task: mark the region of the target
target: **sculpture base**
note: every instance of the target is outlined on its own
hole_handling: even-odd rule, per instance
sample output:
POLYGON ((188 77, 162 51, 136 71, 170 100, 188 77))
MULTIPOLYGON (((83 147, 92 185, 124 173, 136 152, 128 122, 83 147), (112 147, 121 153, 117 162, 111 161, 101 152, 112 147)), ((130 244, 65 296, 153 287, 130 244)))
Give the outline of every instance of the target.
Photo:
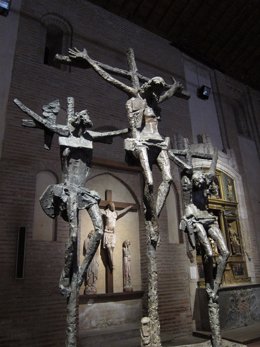
POLYGON ((124 287, 123 291, 126 292, 133 292, 133 288, 131 287, 124 287))
MULTIPOLYGON (((87 335, 100 329, 111 329, 111 332, 116 327, 131 324, 135 324, 140 322, 142 313, 142 298, 135 298, 135 294, 131 293, 114 293, 114 295, 92 295, 85 298, 80 297, 79 314, 79 331, 80 335, 87 335), (83 303, 83 298, 85 302, 83 303)), ((105 333, 109 334, 109 330, 105 333)))

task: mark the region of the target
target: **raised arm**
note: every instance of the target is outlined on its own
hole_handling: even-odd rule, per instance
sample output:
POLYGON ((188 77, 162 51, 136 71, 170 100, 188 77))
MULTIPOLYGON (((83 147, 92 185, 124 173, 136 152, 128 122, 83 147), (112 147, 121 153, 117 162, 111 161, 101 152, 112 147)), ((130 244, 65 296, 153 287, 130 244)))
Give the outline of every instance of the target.
POLYGON ((73 49, 69 49, 69 55, 70 59, 78 59, 78 58, 86 60, 101 77, 105 80, 113 85, 117 88, 127 93, 128 95, 132 96, 136 96, 137 94, 137 90, 133 88, 128 86, 120 81, 114 78, 100 66, 97 62, 90 58, 88 54, 86 49, 85 48, 82 52, 75 48, 73 49))
POLYGON ((177 81, 172 77, 174 83, 170 86, 170 87, 164 94, 160 96, 159 100, 159 104, 160 103, 170 98, 174 95, 178 93, 181 94, 184 89, 183 85, 179 82, 177 81))
POLYGON ((54 133, 56 133, 62 136, 67 136, 69 135, 69 131, 67 127, 65 126, 53 124, 51 121, 40 116, 36 113, 23 104, 20 100, 16 99, 14 99, 14 103, 25 113, 29 115, 32 119, 33 120, 28 120, 24 119, 22 123, 23 126, 30 127, 36 127, 46 129, 54 133))
POLYGON ((178 155, 185 156, 187 156, 187 151, 185 150, 169 150, 168 152, 169 158, 177 164, 182 170, 184 169, 188 170, 192 170, 192 166, 185 162, 184 160, 180 159, 178 155))
POLYGON ((117 212, 117 219, 119 219, 125 215, 125 214, 134 206, 130 205, 129 206, 125 208, 119 212, 117 212))
POLYGON ((124 129, 112 131, 102 132, 97 132, 89 130, 87 131, 92 138, 93 140, 97 140, 104 137, 111 137, 118 136, 122 134, 125 134, 129 132, 129 129, 127 128, 124 129))

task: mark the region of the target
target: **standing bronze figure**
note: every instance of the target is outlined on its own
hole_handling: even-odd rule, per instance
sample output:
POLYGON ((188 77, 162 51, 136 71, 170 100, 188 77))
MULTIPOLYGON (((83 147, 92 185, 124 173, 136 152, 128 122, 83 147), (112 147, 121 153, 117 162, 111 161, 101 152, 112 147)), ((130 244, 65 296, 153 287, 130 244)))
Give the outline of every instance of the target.
POLYGON ((23 120, 23 126, 43 129, 45 136, 45 148, 50 150, 52 137, 55 133, 59 135, 60 154, 63 177, 63 183, 48 186, 39 200, 44 211, 49 217, 54 218, 58 215, 61 215, 63 219, 69 223, 69 238, 66 246, 65 255, 65 263, 61 274, 59 286, 62 294, 67 298, 67 334, 66 347, 77 347, 77 300, 79 289, 84 280, 84 276, 103 236, 103 225, 101 213, 98 205, 100 200, 98 193, 88 190, 85 186, 87 177, 89 173, 93 149, 93 142, 98 141, 105 137, 116 136, 128 132, 128 129, 106 132, 98 132, 89 130, 93 125, 87 110, 75 112, 74 107, 74 99, 71 97, 67 97, 67 125, 61 125, 56 123, 56 117, 59 113, 60 107, 59 101, 57 100, 43 107, 43 111, 42 116, 38 115, 23 104, 17 99, 14 100, 15 104, 24 112, 30 116, 31 120, 23 120), (77 252, 79 228, 79 210, 86 209, 92 221, 94 228, 94 232, 89 241, 85 252, 85 256, 82 264, 78 268, 77 252))
POLYGON ((201 154, 192 152, 186 140, 186 149, 182 150, 169 150, 170 158, 173 160, 182 168, 181 179, 184 201, 184 214, 181 220, 180 229, 187 234, 191 246, 194 250, 196 244, 195 239, 199 242, 202 250, 202 254, 205 276, 206 290, 209 301, 208 305, 209 317, 212 334, 212 343, 214 347, 222 347, 222 341, 220 332, 219 317, 218 292, 223 276, 229 253, 224 237, 219 227, 217 217, 208 211, 208 196, 215 193, 215 189, 214 180, 216 176, 216 170, 218 155, 218 150, 214 151, 213 155, 206 156, 207 159, 212 159, 210 169, 206 172, 199 170, 195 171, 192 166, 192 157, 206 157, 201 154), (214 254, 209 237, 215 242, 218 250, 217 271, 215 276, 213 276, 213 256, 214 254), (178 156, 186 156, 186 161, 181 160, 178 156))
POLYGON ((172 179, 170 171, 170 164, 168 154, 169 138, 164 139, 159 133, 158 128, 158 120, 160 117, 160 110, 158 104, 174 96, 188 98, 189 96, 184 90, 182 84, 173 78, 173 84, 169 85, 160 77, 147 78, 138 72, 133 50, 129 49, 127 53, 127 59, 129 70, 124 70, 107 65, 94 60, 89 56, 87 50, 79 51, 77 48, 69 50, 69 56, 63 56, 57 55, 55 58, 65 63, 71 63, 77 66, 91 66, 102 78, 127 94, 129 99, 126 103, 127 115, 130 127, 131 136, 125 140, 125 149, 130 160, 134 160, 141 166, 144 180, 144 193, 143 198, 144 204, 145 222, 147 235, 148 269, 148 315, 151 322, 151 344, 155 347, 161 347, 160 334, 160 326, 158 312, 158 306, 156 248, 159 242, 159 229, 158 218, 167 197, 172 179), (154 196, 154 190, 152 168, 155 163, 158 166, 162 174, 162 181, 158 189, 156 199, 154 196), (130 86, 114 78, 108 71, 128 78, 132 82, 130 86))

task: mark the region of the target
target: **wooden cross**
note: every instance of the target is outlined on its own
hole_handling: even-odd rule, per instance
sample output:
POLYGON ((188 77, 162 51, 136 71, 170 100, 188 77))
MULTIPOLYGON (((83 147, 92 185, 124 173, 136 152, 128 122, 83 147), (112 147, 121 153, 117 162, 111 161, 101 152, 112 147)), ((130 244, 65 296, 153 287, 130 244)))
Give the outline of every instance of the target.
MULTIPOLYGON (((130 205, 132 205, 131 209, 128 211, 137 211, 138 207, 137 204, 123 202, 113 201, 112 198, 112 190, 106 190, 105 193, 105 200, 101 200, 99 205, 101 208, 105 208, 109 203, 113 202, 115 206, 115 209, 120 210, 124 209, 125 208, 130 205)), ((106 265, 106 293, 113 293, 113 271, 111 271, 111 270, 108 263, 106 265)))

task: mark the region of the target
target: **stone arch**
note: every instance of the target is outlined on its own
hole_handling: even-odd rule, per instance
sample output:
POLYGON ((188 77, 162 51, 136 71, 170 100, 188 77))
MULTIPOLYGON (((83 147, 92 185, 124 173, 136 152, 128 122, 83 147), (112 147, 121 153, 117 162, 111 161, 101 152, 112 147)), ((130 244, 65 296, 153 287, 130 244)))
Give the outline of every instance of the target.
MULTIPOLYGON (((117 221, 116 230, 116 245, 114 251, 114 256, 115 266, 113 276, 114 292, 123 292, 122 252, 122 243, 127 239, 129 239, 131 243, 131 251, 132 259, 131 263, 132 267, 132 283, 134 291, 141 290, 140 248, 139 227, 139 216, 137 212, 128 212, 127 214, 117 221)), ((87 183, 87 188, 91 190, 96 190, 103 201, 105 198, 105 190, 112 190, 112 200, 115 201, 139 205, 135 195, 128 185, 120 178, 113 174, 106 172, 90 177, 87 183)), ((81 241, 80 244, 80 260, 82 263, 83 257, 83 244, 88 234, 92 229, 92 223, 86 211, 82 211, 80 218, 81 229, 80 234, 81 241)), ((99 247, 98 253, 99 271, 97 283, 97 290, 98 294, 105 293, 105 266, 101 256, 102 243, 99 247)), ((82 286, 82 293, 84 290, 84 286, 82 286)))
POLYGON ((35 198, 34 205, 33 229, 33 240, 52 241, 56 241, 56 221, 47 216, 43 211, 40 205, 39 199, 42 194, 48 185, 55 184, 57 183, 57 178, 54 173, 50 171, 45 170, 43 171, 39 171, 36 176, 35 198))
POLYGON ((72 27, 68 21, 63 18, 59 15, 54 13, 49 13, 42 16, 41 21, 42 24, 45 28, 45 35, 46 35, 45 39, 44 60, 44 64, 52 66, 61 69, 66 69, 66 66, 55 60, 55 53, 66 53, 68 49, 72 43, 72 31, 73 33, 72 27))

